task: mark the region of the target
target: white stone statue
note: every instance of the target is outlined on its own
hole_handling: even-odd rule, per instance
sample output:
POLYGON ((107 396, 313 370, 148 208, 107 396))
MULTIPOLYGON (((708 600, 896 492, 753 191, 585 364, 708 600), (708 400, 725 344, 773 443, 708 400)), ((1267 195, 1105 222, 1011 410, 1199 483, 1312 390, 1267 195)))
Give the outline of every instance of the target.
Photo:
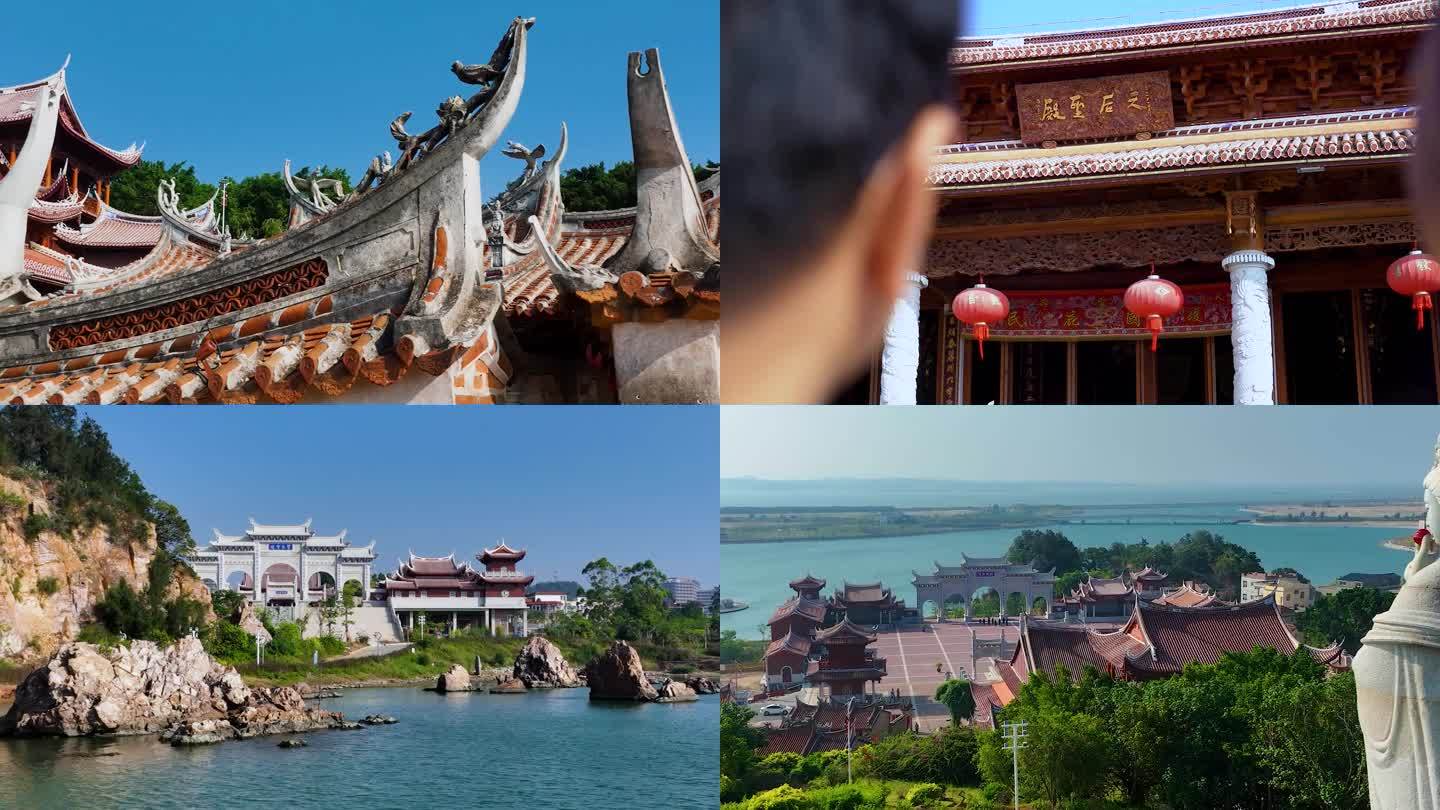
POLYGON ((1432 533, 1440 524, 1440 439, 1436 442, 1435 462, 1423 481, 1426 518, 1414 556, 1404 572, 1404 583, 1390 610, 1375 617, 1375 621, 1353 663, 1356 679, 1358 712, 1366 744, 1370 802, 1373 810, 1440 810, 1440 564, 1440 547, 1432 533))

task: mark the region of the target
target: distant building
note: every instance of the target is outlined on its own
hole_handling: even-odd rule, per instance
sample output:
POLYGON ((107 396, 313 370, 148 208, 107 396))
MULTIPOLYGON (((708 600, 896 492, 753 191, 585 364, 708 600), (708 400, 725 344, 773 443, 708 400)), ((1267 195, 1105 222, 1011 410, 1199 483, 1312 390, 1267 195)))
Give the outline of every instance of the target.
POLYGON ((1178 607, 1205 607, 1230 604, 1217 598, 1206 585, 1192 581, 1186 581, 1179 587, 1151 600, 1154 604, 1178 607))
POLYGON ((569 602, 567 593, 562 591, 538 591, 528 597, 527 602, 529 609, 546 616, 566 611, 569 602))
POLYGON ((664 587, 668 594, 668 600, 672 606, 680 606, 701 601, 701 590, 699 581, 694 578, 682 576, 669 578, 664 583, 664 587))
POLYGON ((1301 611, 1308 609, 1313 603, 1317 595, 1317 590, 1311 584, 1290 576, 1269 574, 1261 572, 1243 574, 1241 581, 1241 602, 1250 602, 1273 595, 1277 604, 1290 610, 1301 611))
POLYGON ((1401 578, 1398 574, 1389 573, 1385 574, 1351 574, 1340 578, 1329 584, 1316 587, 1317 595, 1333 595, 1341 591, 1355 588, 1368 587, 1390 592, 1398 592, 1402 583, 1401 578))
POLYGON ((828 603, 834 620, 847 620, 859 625, 869 626, 894 623, 900 620, 904 612, 904 603, 881 583, 855 584, 845 582, 843 587, 832 595, 828 603))

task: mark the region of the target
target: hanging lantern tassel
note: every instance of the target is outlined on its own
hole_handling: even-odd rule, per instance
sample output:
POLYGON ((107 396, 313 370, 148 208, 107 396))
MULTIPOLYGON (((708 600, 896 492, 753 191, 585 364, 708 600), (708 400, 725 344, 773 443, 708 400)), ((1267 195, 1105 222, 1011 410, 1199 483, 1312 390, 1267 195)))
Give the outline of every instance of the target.
POLYGON ((1416 313, 1416 325, 1417 331, 1423 330, 1425 321, 1425 311, 1433 309, 1433 301, 1431 295, 1427 292, 1419 292, 1414 295, 1412 299, 1412 307, 1416 313))
POLYGON ((1147 328, 1150 332, 1152 336, 1152 342, 1151 347, 1152 353, 1158 351, 1158 338, 1163 330, 1163 320, 1159 315, 1151 315, 1147 316, 1147 328))
POLYGON ((1153 271, 1153 264, 1152 271, 1146 278, 1136 282, 1129 287, 1124 296, 1124 304, 1126 309, 1137 318, 1143 319, 1152 336, 1151 353, 1158 351, 1158 338, 1163 329, 1163 319, 1177 314, 1183 306, 1184 296, 1180 288, 1172 282, 1162 279, 1153 271))
POLYGON ((1409 254, 1398 259, 1389 266, 1386 275, 1388 284, 1395 292, 1412 297, 1412 307, 1416 313, 1417 331, 1424 329, 1426 311, 1434 309, 1431 293, 1440 290, 1440 261, 1416 249, 1409 254))
POLYGON ((978 323, 974 325, 974 334, 977 341, 978 354, 980 359, 984 360, 984 344, 989 335, 989 328, 987 324, 983 323, 978 323))

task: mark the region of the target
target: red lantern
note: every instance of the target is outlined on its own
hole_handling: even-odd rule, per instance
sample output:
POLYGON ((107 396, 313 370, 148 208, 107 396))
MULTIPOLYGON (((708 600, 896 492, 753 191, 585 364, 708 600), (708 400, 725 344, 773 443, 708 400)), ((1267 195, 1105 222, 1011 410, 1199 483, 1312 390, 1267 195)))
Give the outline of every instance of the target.
POLYGON ((979 355, 983 361, 984 356, 983 352, 984 342, 989 335, 989 324, 1002 322, 1008 314, 1010 307, 1008 299, 1003 293, 986 286, 982 280, 973 287, 963 291, 956 296, 952 304, 952 310, 955 317, 962 322, 973 326, 978 345, 979 355))
POLYGON ((1440 290, 1440 263, 1434 258, 1416 249, 1392 263, 1387 270, 1387 281, 1392 290, 1398 293, 1412 297, 1412 307, 1416 313, 1417 331, 1424 328, 1425 311, 1433 309, 1433 304, 1430 293, 1440 290))
POLYGON ((1183 306, 1184 297, 1180 287, 1172 282, 1162 279, 1155 272, 1152 264, 1151 273, 1148 277, 1133 284, 1125 291, 1124 302, 1126 309, 1137 317, 1143 319, 1152 335, 1152 353, 1158 349, 1158 336, 1163 330, 1163 319, 1177 314, 1183 306))

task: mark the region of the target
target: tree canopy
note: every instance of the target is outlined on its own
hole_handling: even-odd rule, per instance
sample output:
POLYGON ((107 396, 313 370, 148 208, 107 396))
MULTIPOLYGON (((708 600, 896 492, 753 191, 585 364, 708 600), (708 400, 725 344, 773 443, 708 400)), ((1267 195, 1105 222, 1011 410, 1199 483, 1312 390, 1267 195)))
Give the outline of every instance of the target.
POLYGON ((1358 651, 1364 636, 1372 628, 1374 616, 1389 609, 1395 598, 1395 593, 1367 587, 1348 588, 1329 595, 1322 595, 1306 610, 1297 614, 1296 625, 1303 635, 1305 643, 1323 648, 1337 641, 1352 655, 1358 651))
POLYGON ((27 522, 27 530, 52 530, 65 534, 88 525, 104 524, 116 542, 143 540, 147 523, 154 524, 160 548, 172 553, 183 553, 194 546, 189 525, 174 506, 152 495, 128 463, 114 452, 107 435, 92 418, 80 418, 74 406, 35 407, 7 406, 0 410, 0 466, 50 482, 55 507, 49 516, 35 515, 27 522))
POLYGON ((1058 573, 1071 571, 1080 567, 1080 553, 1074 544, 1062 533, 1052 530, 1038 530, 1026 529, 1013 539, 1006 556, 1011 563, 1026 564, 1033 563, 1036 569, 1042 571, 1053 569, 1058 573))

